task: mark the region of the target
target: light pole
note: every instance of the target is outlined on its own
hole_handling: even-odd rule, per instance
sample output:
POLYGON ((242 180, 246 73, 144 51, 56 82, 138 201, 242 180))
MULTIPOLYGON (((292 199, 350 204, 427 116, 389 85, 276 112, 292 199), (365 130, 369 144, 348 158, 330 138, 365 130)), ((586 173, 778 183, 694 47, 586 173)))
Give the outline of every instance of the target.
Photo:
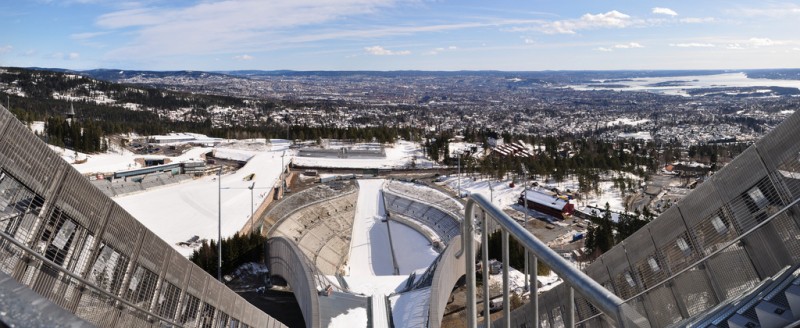
POLYGON ((218 174, 218 246, 218 256, 217 273, 217 277, 220 282, 223 282, 221 272, 221 242, 222 244, 221 235, 221 180, 222 166, 219 167, 218 174))
POLYGON ((462 154, 462 152, 460 151, 456 153, 458 156, 458 180, 458 188, 457 186, 458 192, 458 196, 459 200, 462 196, 461 189, 461 182, 460 163, 460 158, 462 154))
POLYGON ((490 195, 490 202, 493 203, 493 187, 490 179, 488 182, 489 183, 490 195))
POLYGON ((281 157, 282 162, 281 169, 281 176, 283 175, 284 169, 284 159, 286 152, 285 150, 284 150, 281 157))
POLYGON ((254 188, 255 182, 254 182, 249 186, 248 190, 249 188, 251 192, 251 233, 254 229, 254 222, 255 224, 254 217, 254 188))

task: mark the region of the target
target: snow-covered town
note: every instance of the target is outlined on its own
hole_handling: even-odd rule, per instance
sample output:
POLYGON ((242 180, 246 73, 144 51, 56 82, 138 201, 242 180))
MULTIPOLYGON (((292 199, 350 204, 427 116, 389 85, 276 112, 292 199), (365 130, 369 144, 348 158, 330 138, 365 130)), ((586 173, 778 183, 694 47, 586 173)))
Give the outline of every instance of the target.
MULTIPOLYGON (((459 161, 455 167, 438 163, 428 158, 422 144, 401 139, 392 144, 346 142, 326 139, 321 143, 308 143, 278 139, 224 139, 189 133, 151 136, 121 135, 110 139, 108 151, 102 153, 86 154, 50 146, 96 186, 184 256, 190 256, 205 242, 238 234, 254 233, 294 238, 332 284, 356 294, 379 299, 387 298, 396 325, 413 327, 420 321, 426 298, 417 295, 426 291, 403 292, 423 276, 453 236, 459 234, 465 197, 472 194, 484 195, 576 267, 581 269, 593 256, 582 246, 588 230, 593 224, 590 217, 601 217, 609 209, 613 221, 618 222, 620 215, 634 215, 632 207, 657 209, 677 200, 690 189, 674 172, 675 167, 703 167, 696 163, 676 162, 666 166, 656 177, 646 181, 641 177, 625 172, 604 172, 595 190, 581 193, 578 180, 569 177, 558 182, 548 177, 535 179, 511 172, 500 179, 467 170, 459 161), (337 208, 336 197, 351 199, 341 208, 352 215, 352 221, 341 221, 347 228, 334 228, 330 231, 316 230, 314 221, 296 209, 314 208, 321 200, 329 210, 337 208), (396 208, 403 197, 411 204, 440 211, 454 223, 448 228, 439 226, 443 221, 427 222, 416 217, 413 210, 396 208), (330 233, 347 246, 322 259, 319 246, 306 246, 307 238, 299 224, 315 231, 323 246, 331 244, 330 233), (313 193, 316 187, 337 188, 343 183, 355 183, 356 195, 331 197, 313 193), (280 207, 284 199, 297 208, 288 211, 280 207), (617 179, 628 180, 628 186, 620 188, 617 179)), ((487 156, 529 155, 545 149, 543 145, 532 145, 521 141, 511 144, 496 143, 488 149, 453 138, 448 146, 452 154, 468 154, 463 160, 478 160, 487 156)), ((330 319, 330 327, 365 326, 368 321, 366 309, 354 307, 330 319)), ((521 268, 510 267, 510 290, 523 301, 529 297, 528 277, 521 268)), ((540 294, 562 282, 552 271, 537 277, 540 294)), ((491 293, 500 293, 499 259, 492 259, 491 293)), ((34 132, 41 133, 43 122, 30 124, 34 132)), ((608 124, 631 124, 623 119, 608 124)))
POLYGON ((189 0, 175 1, 38 0, 0 2, 0 68, 0 327, 197 328, 478 328, 597 328, 757 328, 800 327, 800 69, 799 4, 794 1, 613 1, 189 0))

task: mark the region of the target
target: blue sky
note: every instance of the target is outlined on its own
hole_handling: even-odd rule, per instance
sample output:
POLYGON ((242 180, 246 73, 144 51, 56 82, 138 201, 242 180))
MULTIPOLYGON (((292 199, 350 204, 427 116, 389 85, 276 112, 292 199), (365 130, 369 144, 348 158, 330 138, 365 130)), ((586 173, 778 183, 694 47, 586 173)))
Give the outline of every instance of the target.
POLYGON ((800 68, 800 2, 746 1, 656 1, 634 0, 580 1, 496 0, 490 1, 454 0, 156 0, 0 0, 0 66, 31 66, 79 69, 106 68, 158 70, 229 70, 240 69, 347 70, 519 70, 800 68))

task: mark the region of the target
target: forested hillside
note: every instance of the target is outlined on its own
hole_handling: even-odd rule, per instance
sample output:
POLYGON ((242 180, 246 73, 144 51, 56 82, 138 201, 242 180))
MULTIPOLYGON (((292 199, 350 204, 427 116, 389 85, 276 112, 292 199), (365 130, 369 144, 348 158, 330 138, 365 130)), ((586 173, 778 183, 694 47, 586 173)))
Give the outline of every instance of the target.
POLYGON ((375 120, 361 126, 344 126, 334 123, 313 127, 292 118, 292 110, 319 111, 323 117, 327 111, 340 104, 328 102, 246 99, 224 96, 187 93, 97 80, 72 73, 18 68, 0 68, 0 90, 6 94, 10 110, 23 122, 48 121, 48 142, 76 150, 92 152, 102 150, 102 141, 81 142, 82 137, 61 126, 68 108, 74 105, 78 130, 89 125, 93 134, 87 137, 95 138, 94 132, 101 137, 110 134, 134 132, 143 135, 163 134, 170 132, 195 132, 217 137, 238 138, 260 137, 311 140, 330 138, 392 142, 399 135, 407 136, 418 135, 420 130, 413 128, 395 128, 379 124, 381 120, 375 120))

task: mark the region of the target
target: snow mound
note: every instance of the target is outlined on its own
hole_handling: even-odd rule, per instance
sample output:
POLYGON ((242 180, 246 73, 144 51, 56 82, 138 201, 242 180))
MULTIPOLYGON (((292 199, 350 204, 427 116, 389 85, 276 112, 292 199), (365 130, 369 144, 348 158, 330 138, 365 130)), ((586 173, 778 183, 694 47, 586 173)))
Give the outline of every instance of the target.
POLYGON ((353 308, 355 309, 350 309, 345 313, 335 317, 331 319, 330 323, 328 327, 331 328, 345 328, 362 327, 366 327, 368 322, 367 313, 366 308, 353 308))

